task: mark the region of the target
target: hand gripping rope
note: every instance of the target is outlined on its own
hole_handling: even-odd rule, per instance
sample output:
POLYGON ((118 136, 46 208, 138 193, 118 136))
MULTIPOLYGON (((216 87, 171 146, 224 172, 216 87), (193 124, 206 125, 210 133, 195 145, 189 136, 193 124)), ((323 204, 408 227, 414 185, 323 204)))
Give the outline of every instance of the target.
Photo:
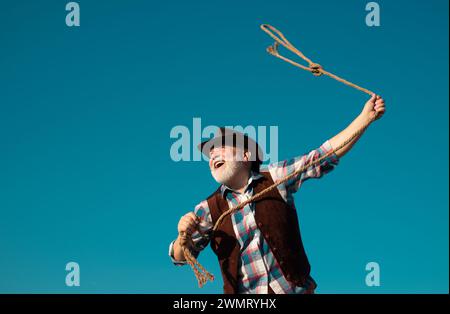
MULTIPOLYGON (((372 96, 374 93, 367 89, 361 87, 337 76, 323 69, 321 65, 313 62, 287 40, 281 32, 271 25, 263 24, 260 28, 274 39, 275 43, 267 48, 268 53, 289 63, 304 70, 311 72, 315 76, 326 75, 336 80, 372 96), (303 65, 293 61, 279 54, 278 49, 280 44, 307 62, 308 66, 303 65)), ((276 181, 270 186, 248 199, 224 212, 217 220, 211 232, 216 231, 225 217, 230 214, 242 208, 260 198, 268 192, 274 189, 279 185, 286 182, 299 175, 310 167, 318 164, 325 159, 337 152, 351 142, 357 137, 362 134, 367 127, 377 118, 377 112, 365 124, 340 145, 321 157, 303 166, 291 174, 281 179, 276 181)), ((180 245, 183 251, 186 260, 193 270, 198 282, 200 289, 208 280, 213 281, 215 277, 205 269, 196 259, 192 254, 189 248, 192 244, 192 239, 186 232, 180 232, 180 245)))

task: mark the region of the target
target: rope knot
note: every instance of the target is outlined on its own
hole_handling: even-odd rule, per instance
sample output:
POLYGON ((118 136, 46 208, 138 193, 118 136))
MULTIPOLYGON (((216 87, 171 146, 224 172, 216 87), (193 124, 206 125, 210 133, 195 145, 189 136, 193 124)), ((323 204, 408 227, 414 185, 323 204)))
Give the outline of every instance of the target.
POLYGON ((323 74, 322 71, 323 69, 321 65, 316 63, 310 63, 309 67, 312 74, 316 76, 321 76, 323 74))
POLYGON ((277 42, 276 42, 271 46, 267 47, 267 52, 272 55, 277 56, 279 55, 278 50, 278 46, 279 46, 277 42))

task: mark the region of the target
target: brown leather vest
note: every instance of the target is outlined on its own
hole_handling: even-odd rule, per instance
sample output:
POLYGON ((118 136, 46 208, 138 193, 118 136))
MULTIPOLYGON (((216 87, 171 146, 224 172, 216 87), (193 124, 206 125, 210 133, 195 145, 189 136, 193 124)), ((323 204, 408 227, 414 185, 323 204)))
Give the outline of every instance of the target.
MULTIPOLYGON (((273 190, 255 202, 255 218, 257 225, 279 264, 284 275, 287 280, 298 286, 303 286, 310 272, 310 266, 302 243, 296 210, 285 202, 277 188, 273 190)), ((220 264, 224 285, 224 293, 238 293, 238 267, 240 267, 240 246, 235 234, 232 224, 231 215, 227 215, 211 238, 211 246, 218 258, 220 264)), ((214 224, 220 215, 229 208, 227 200, 221 195, 220 188, 207 199, 213 222, 214 224)), ((264 177, 255 181, 253 193, 255 194, 272 184, 273 180, 269 172, 260 172, 264 177)))

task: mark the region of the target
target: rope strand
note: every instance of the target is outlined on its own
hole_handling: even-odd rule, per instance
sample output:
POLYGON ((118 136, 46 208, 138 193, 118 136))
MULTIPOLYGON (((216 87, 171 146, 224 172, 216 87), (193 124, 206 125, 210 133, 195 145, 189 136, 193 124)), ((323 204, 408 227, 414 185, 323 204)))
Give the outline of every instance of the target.
MULTIPOLYGON (((338 81, 372 96, 375 93, 365 88, 361 87, 323 69, 321 65, 313 62, 287 40, 281 32, 271 25, 263 24, 260 28, 274 39, 275 43, 267 48, 268 53, 282 60, 311 73, 316 76, 326 75, 338 81), (279 54, 278 49, 280 44, 307 62, 308 66, 303 65, 283 56, 279 54)), ((270 191, 274 189, 279 185, 284 183, 299 175, 309 168, 320 163, 325 159, 331 156, 339 151, 363 133, 370 123, 377 118, 377 112, 373 117, 341 144, 319 158, 308 163, 282 179, 278 180, 268 187, 246 200, 224 212, 217 220, 212 230, 213 234, 217 230, 225 217, 233 212, 241 209, 247 205, 259 199, 270 191)), ((192 245, 192 239, 187 233, 179 233, 182 240, 180 244, 186 260, 193 270, 198 282, 200 289, 208 280, 213 281, 215 277, 207 271, 195 258, 188 247, 192 245)))

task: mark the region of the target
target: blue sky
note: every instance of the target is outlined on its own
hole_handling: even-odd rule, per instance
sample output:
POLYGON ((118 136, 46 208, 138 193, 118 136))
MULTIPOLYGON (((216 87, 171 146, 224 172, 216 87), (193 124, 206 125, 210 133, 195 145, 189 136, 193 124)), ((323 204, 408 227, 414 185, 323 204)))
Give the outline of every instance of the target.
POLYGON ((204 162, 174 162, 170 157, 170 129, 181 124, 191 129, 194 116, 202 119, 202 125, 278 126, 280 160, 312 150, 344 128, 361 110, 367 96, 326 77, 316 78, 266 54, 265 49, 272 41, 258 28, 262 22, 277 26, 301 51, 328 70, 383 95, 388 109, 384 118, 376 122, 334 171, 320 180, 308 181, 296 195, 301 231, 319 293, 448 293, 448 156, 448 1, 380 1, 382 26, 369 28, 365 23, 367 1, 157 1, 81 1, 81 27, 71 29, 65 25, 66 2, 61 0, 33 1, 3 1, 0 13, 0 270, 0 292, 59 293, 222 293, 222 284, 217 260, 209 248, 199 257, 202 264, 219 278, 200 290, 190 269, 173 267, 167 255, 168 244, 176 235, 177 220, 217 188, 204 162), (65 286, 65 265, 72 260, 81 265, 81 287, 65 286), (381 267, 381 287, 365 286, 365 264, 374 261, 381 267))

